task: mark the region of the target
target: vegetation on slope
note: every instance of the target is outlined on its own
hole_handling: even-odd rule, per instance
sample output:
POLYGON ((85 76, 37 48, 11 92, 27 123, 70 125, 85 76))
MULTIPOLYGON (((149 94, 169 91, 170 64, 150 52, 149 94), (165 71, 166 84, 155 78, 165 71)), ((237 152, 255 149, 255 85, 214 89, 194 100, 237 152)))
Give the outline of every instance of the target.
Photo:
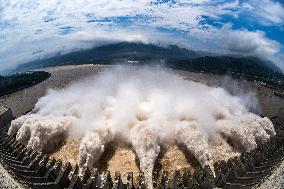
POLYGON ((50 77, 51 74, 47 72, 41 71, 37 71, 33 72, 29 72, 17 74, 6 76, 0 76, 0 96, 2 96, 15 92, 24 88, 29 87, 36 84, 41 82, 50 77))
POLYGON ((42 67, 47 67, 63 65, 98 64, 112 64, 124 62, 128 60, 144 62, 150 62, 159 60, 163 59, 169 61, 183 60, 191 58, 195 58, 199 56, 197 53, 184 48, 180 48, 176 46, 172 45, 167 47, 163 47, 151 44, 121 42, 121 43, 107 45, 101 46, 86 50, 83 50, 66 54, 57 54, 52 57, 40 60, 29 62, 25 64, 20 65, 16 70, 16 72, 34 69, 42 67))
POLYGON ((225 74, 229 73, 231 75, 236 78, 243 78, 251 81, 255 80, 263 82, 273 87, 284 89, 284 76, 279 69, 275 66, 263 61, 256 58, 238 58, 227 56, 217 56, 213 57, 202 57, 194 59, 178 61, 168 63, 168 66, 172 68, 177 69, 192 71, 204 72, 218 74, 225 74))
POLYGON ((187 49, 174 46, 163 47, 151 44, 133 43, 122 42, 122 43, 111 44, 93 48, 87 50, 83 50, 66 54, 58 54, 53 56, 53 57, 35 61, 20 65, 17 69, 16 72, 29 70, 42 67, 65 65, 88 64, 128 64, 135 63, 140 65, 151 64, 163 64, 174 69, 178 69, 196 71, 202 71, 217 74, 224 74, 229 73, 234 77, 241 77, 250 80, 256 80, 264 82, 267 84, 284 89, 284 77, 281 70, 274 64, 268 61, 264 61, 257 58, 251 57, 216 56, 205 56, 200 52, 195 52, 187 49))

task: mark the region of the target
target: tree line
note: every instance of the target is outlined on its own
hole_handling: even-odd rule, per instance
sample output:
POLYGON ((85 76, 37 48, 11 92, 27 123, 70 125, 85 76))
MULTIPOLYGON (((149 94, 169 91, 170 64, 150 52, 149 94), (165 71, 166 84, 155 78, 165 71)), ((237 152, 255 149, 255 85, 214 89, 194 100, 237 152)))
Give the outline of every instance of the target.
POLYGON ((0 74, 0 96, 2 96, 15 92, 24 88, 32 86, 41 82, 50 77, 51 75, 50 73, 42 71, 35 71, 31 72, 28 72, 15 74, 6 76, 1 76, 0 74))

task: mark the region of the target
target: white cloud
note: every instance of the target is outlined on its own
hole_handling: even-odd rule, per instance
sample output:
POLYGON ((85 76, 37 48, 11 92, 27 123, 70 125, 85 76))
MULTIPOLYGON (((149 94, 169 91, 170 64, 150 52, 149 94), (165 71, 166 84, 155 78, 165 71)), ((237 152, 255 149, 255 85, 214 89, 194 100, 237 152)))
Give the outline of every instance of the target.
MULTIPOLYGON (((198 50, 203 50, 236 53, 244 53, 245 48, 249 54, 271 56, 273 56, 278 53, 280 44, 267 38, 263 32, 259 31, 251 32, 244 29, 235 31, 225 25, 221 28, 213 25, 201 23, 208 17, 215 20, 219 20, 224 15, 238 17, 241 8, 252 11, 251 7, 254 0, 250 0, 247 4, 242 4, 237 0, 215 0, 211 1, 207 0, 186 0, 169 1, 165 3, 160 3, 154 0, 77 0, 66 0, 68 1, 54 0, 45 1, 39 0, 3 0, 0 5, 0 71, 9 68, 11 68, 23 62, 60 51, 68 52, 80 48, 85 48, 115 41, 138 41, 165 44, 174 44, 198 50), (163 32, 158 28, 165 28, 171 31, 176 30, 186 34, 181 35, 177 32, 163 32), (128 19, 128 24, 121 24, 118 19, 125 23, 124 19, 128 19), (42 53, 33 55, 33 52, 40 50, 43 50, 42 53), (61 35, 65 33, 69 35, 61 35)), ((265 16, 278 23, 280 17, 265 16)), ((277 10, 276 6, 272 10, 277 10)))
POLYGON ((231 24, 226 24, 221 28, 208 27, 206 30, 197 28, 192 30, 189 34, 189 38, 194 39, 198 42, 200 46, 199 48, 211 52, 219 53, 224 54, 231 54, 253 56, 257 56, 262 58, 269 59, 274 56, 279 52, 281 48, 281 44, 276 41, 270 39, 266 37, 265 33, 261 31, 250 31, 243 29, 233 30, 231 24))
POLYGON ((276 1, 268 0, 249 0, 248 2, 244 3, 243 8, 244 6, 244 11, 250 12, 249 13, 249 14, 255 17, 258 22, 265 25, 273 25, 275 24, 284 26, 284 6, 280 3, 276 1))
POLYGON ((260 31, 252 32, 241 30, 243 31, 234 31, 230 33, 229 34, 227 40, 229 40, 225 44, 226 48, 231 51, 233 52, 251 55, 257 55, 263 57, 270 57, 277 53, 280 49, 280 44, 267 38, 264 33, 260 31))

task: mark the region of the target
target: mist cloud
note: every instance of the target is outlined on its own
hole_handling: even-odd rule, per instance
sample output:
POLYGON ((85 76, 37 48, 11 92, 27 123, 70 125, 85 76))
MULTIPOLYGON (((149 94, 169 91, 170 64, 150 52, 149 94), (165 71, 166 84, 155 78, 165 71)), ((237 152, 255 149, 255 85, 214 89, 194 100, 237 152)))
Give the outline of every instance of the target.
MULTIPOLYGON (((260 143, 267 141, 271 136, 275 135, 273 125, 268 118, 262 118, 250 112, 245 102, 248 99, 238 96, 233 96, 223 88, 217 87, 210 87, 200 83, 185 80, 178 75, 160 68, 147 67, 143 68, 137 67, 117 67, 103 72, 95 76, 73 84, 61 90, 49 90, 45 96, 39 99, 32 112, 13 121, 9 130, 9 135, 26 144, 30 148, 41 151, 51 151, 68 137, 80 139, 79 156, 78 163, 81 167, 85 166, 92 167, 104 151, 107 144, 118 134, 123 142, 131 144, 140 161, 140 170, 144 172, 147 184, 152 185, 152 173, 155 162, 160 152, 160 146, 166 144, 183 143, 196 158, 202 166, 207 165, 212 167, 217 157, 214 156, 213 151, 217 146, 226 143, 226 138, 230 138, 233 143, 233 147, 241 151, 250 151, 260 143)), ((223 158, 231 154, 227 153, 223 158)))

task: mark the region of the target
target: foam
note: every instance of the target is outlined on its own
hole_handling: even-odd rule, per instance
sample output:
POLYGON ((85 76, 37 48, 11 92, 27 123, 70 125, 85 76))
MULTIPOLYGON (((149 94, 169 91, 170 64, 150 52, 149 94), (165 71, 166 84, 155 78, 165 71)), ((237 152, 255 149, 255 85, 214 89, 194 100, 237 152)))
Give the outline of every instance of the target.
POLYGON ((233 148, 239 151, 249 151, 256 147, 258 143, 263 143, 276 134, 273 125, 268 118, 263 118, 250 112, 246 105, 246 93, 235 97, 221 87, 210 87, 200 83, 185 80, 178 75, 160 68, 146 67, 141 68, 133 67, 119 67, 102 72, 95 76, 73 84, 61 90, 49 90, 45 96, 39 99, 32 113, 20 117, 12 122, 9 131, 9 136, 16 136, 17 140, 26 143, 28 147, 40 151, 51 151, 56 149, 65 139, 67 135, 74 138, 80 142, 78 163, 81 167, 85 166, 92 167, 104 151, 106 145, 115 138, 131 144, 140 162, 140 170, 144 172, 147 183, 150 189, 152 185, 152 174, 155 162, 160 152, 160 145, 165 144, 182 143, 192 153, 202 166, 207 165, 213 166, 215 160, 217 144, 223 145, 224 155, 230 148, 225 139, 233 140, 233 148))

